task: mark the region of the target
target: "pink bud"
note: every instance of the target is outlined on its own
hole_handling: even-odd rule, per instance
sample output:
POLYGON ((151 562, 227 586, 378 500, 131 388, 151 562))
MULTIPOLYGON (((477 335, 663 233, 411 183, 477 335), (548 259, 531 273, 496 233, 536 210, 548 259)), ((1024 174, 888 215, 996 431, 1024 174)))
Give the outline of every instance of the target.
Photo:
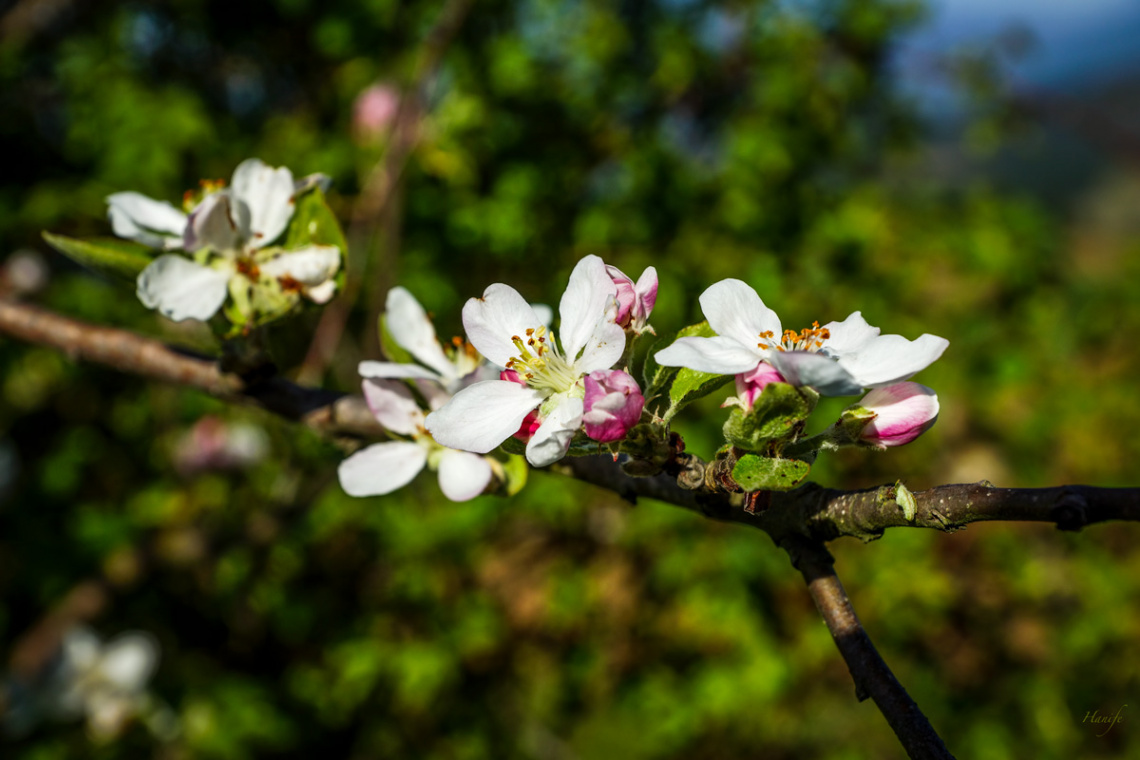
POLYGON ((864 427, 860 437, 863 441, 880 448, 899 446, 911 442, 933 425, 939 413, 939 403, 936 393, 931 389, 915 382, 902 382, 882 388, 872 390, 857 404, 875 414, 875 418, 864 427))
POLYGON ((787 382, 783 376, 773 367, 765 362, 760 362, 757 367, 750 371, 736 375, 735 382, 737 397, 744 405, 746 410, 750 410, 766 385, 773 382, 787 382))
POLYGON ((374 84, 361 92, 357 97, 353 107, 353 130, 358 142, 368 142, 377 140, 386 134, 397 112, 399 105, 399 94, 394 87, 384 84, 374 84))
POLYGON ((607 265, 607 272, 617 287, 616 297, 618 309, 615 321, 618 325, 632 329, 636 334, 644 331, 650 314, 655 305, 658 287, 658 278, 654 267, 647 267, 635 285, 632 279, 614 266, 607 265))
POLYGON ((619 370, 596 370, 584 378, 585 389, 583 421, 586 435, 597 441, 605 443, 620 440, 639 421, 645 400, 635 380, 626 372, 619 370))

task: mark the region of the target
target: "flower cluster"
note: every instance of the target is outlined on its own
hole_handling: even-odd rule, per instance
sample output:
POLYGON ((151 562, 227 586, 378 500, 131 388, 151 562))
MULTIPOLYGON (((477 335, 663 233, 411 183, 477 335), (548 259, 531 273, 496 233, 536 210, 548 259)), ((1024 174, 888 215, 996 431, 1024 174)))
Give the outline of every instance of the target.
POLYGON ((164 251, 181 251, 158 256, 137 277, 137 296, 149 308, 154 308, 173 320, 195 319, 207 320, 220 310, 229 296, 232 303, 231 321, 244 324, 265 316, 281 314, 294 306, 302 296, 319 304, 329 301, 336 289, 334 278, 340 268, 342 253, 336 245, 299 245, 288 250, 276 243, 284 234, 294 214, 297 197, 315 185, 323 184, 325 179, 315 175, 296 182, 287 167, 273 169, 255 157, 238 165, 227 188, 223 182, 203 182, 201 194, 187 194, 184 211, 134 192, 119 192, 108 197, 109 215, 115 234, 164 251))
POLYGON ((494 284, 464 306, 462 317, 469 341, 486 359, 503 368, 499 379, 484 380, 467 387, 427 417, 426 426, 436 441, 448 447, 487 454, 513 436, 526 440, 526 460, 538 468, 563 458, 578 432, 601 443, 619 440, 640 418, 645 400, 635 380, 623 369, 615 368, 625 357, 627 337, 647 329, 646 320, 656 299, 656 271, 649 267, 636 284, 596 256, 587 256, 575 266, 559 305, 560 325, 557 337, 521 295, 508 285, 494 284))
POLYGON ((482 493, 491 482, 498 464, 494 459, 440 445, 425 429, 425 411, 437 409, 448 401, 454 392, 495 373, 470 346, 458 339, 445 351, 424 309, 406 289, 398 287, 388 293, 386 305, 386 326, 397 345, 420 364, 366 361, 359 365, 365 399, 378 422, 399 439, 371 445, 355 453, 341 463, 338 473, 342 488, 352 496, 369 496, 389 493, 407 484, 426 466, 437 471, 442 492, 452 501, 466 501, 482 493))

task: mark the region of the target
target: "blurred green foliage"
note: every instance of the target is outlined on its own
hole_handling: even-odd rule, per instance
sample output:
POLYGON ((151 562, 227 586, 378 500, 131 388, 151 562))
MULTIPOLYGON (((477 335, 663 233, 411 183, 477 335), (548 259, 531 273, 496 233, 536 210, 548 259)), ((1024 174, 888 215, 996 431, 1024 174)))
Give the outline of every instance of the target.
MULTIPOLYGON (((93 749, 79 725, 46 725, 3 746, 3 756, 29 759, 322 757, 493 758, 882 758, 902 753, 872 704, 855 702, 851 681, 795 572, 765 537, 648 501, 633 509, 610 494, 540 474, 514 499, 447 503, 430 476, 387 498, 349 499, 335 483, 340 448, 266 416, 0 338, 0 641, 7 651, 81 580, 102 576, 116 592, 99 630, 148 629, 164 652, 152 691, 179 715, 181 735, 162 745, 137 724, 117 742, 93 749), (249 462, 193 460, 200 421, 255 424, 268 432, 269 456, 249 462)), ((844 488, 904 480, 912 489, 985 477, 1000 485, 1136 485, 1140 396, 1136 391, 1140 235, 1097 226, 1095 214, 1058 214, 977 181, 948 183, 887 70, 891 45, 922 9, 899 1, 489 0, 475 4, 426 90, 429 116, 380 234, 364 241, 365 286, 325 385, 353 390, 357 359, 376 356, 374 318, 388 286, 403 283, 435 314, 441 333, 458 332, 462 300, 504 280, 533 300, 554 303, 575 260, 594 252, 633 275, 654 264, 662 279, 654 323, 663 335, 700 319, 696 296, 720 277, 747 279, 792 328, 858 311, 888 332, 948 336, 947 355, 917 379, 940 392, 943 419, 917 443, 884 455, 854 450, 818 461, 812 479, 844 488)), ((198 351, 218 350, 205 327, 164 323, 119 285, 77 268, 41 243, 42 229, 80 238, 108 234, 103 197, 125 189, 173 200, 203 177, 225 177, 245 157, 334 176, 333 208, 345 223, 389 137, 353 123, 355 98, 373 83, 406 86, 441 3, 328 0, 29 3, 7 4, 0 47, 0 136, 11 159, 0 182, 0 257, 28 247, 46 258, 52 277, 36 300, 74 317, 155 334, 198 351)), ((903 682, 960 757, 1112 758, 1140 754, 1134 716, 1104 737, 1080 720, 1088 710, 1114 711, 1137 693, 1140 574, 1135 525, 1098 526, 1074 536, 1032 526, 977 525, 956 536, 896 529, 875 545, 837 544, 838 569, 864 622, 903 682)), ((716 393, 678 417, 690 448, 710 455, 724 420, 716 393)), ((830 423, 844 403, 824 400, 816 416, 830 423)))

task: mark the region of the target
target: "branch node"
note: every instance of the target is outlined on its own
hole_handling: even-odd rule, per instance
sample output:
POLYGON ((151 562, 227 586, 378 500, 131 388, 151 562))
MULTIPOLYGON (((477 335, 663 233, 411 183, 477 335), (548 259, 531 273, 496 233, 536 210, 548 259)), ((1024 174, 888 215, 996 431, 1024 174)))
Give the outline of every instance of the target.
POLYGON ((1080 493, 1066 492, 1060 496, 1050 512, 1050 518, 1056 523, 1058 530, 1069 531, 1079 531, 1088 524, 1087 501, 1080 493))

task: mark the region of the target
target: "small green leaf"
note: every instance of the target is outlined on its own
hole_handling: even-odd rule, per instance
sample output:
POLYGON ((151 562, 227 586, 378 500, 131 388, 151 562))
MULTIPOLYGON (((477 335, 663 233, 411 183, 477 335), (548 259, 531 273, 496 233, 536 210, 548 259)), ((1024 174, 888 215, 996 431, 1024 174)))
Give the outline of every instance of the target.
POLYGON ((526 484, 530 469, 528 464, 523 456, 511 455, 502 463, 505 477, 504 489, 507 495, 512 496, 520 492, 526 484))
POLYGON ((672 419, 679 410, 688 404, 717 390, 732 380, 734 376, 700 372, 686 368, 680 368, 669 389, 670 406, 664 416, 665 421, 672 419))
POLYGON ((740 407, 734 408, 723 428, 726 439, 735 446, 750 451, 764 451, 770 442, 782 442, 794 438, 802 423, 813 411, 819 396, 809 389, 799 389, 786 383, 769 383, 755 401, 752 409, 747 414, 740 407))
POLYGON ((673 343, 677 336, 677 334, 661 337, 653 343, 646 355, 642 374, 644 394, 647 399, 663 392, 668 385, 680 369, 676 367, 664 367, 658 364, 654 358, 656 353, 664 349, 673 343))
POLYGON ((153 261, 155 250, 131 241, 112 238, 98 238, 90 240, 82 240, 54 234, 44 231, 42 235, 46 242, 58 251, 79 263, 100 272, 133 282, 141 271, 153 261))
POLYGON ((319 187, 314 186, 295 198, 295 210, 286 231, 284 247, 289 250, 311 245, 327 245, 336 246, 344 256, 347 251, 347 243, 341 227, 319 187))
POLYGON ((738 460, 732 471, 732 479, 747 491, 785 491, 792 490, 805 480, 810 471, 810 464, 799 460, 763 457, 752 454, 747 454, 738 460))
POLYGON ((526 442, 519 439, 512 435, 505 440, 499 447, 501 451, 511 455, 524 456, 526 449, 526 442))

